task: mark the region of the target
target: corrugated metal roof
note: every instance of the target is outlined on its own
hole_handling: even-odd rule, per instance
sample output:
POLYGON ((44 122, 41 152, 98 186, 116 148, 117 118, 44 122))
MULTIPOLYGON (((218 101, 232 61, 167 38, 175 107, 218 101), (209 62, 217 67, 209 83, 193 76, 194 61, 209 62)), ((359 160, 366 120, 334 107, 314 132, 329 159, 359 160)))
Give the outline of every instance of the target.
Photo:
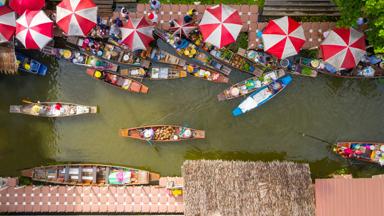
POLYGON ((369 216, 384 215, 384 178, 358 178, 354 179, 316 179, 315 184, 316 210, 316 216, 369 216))

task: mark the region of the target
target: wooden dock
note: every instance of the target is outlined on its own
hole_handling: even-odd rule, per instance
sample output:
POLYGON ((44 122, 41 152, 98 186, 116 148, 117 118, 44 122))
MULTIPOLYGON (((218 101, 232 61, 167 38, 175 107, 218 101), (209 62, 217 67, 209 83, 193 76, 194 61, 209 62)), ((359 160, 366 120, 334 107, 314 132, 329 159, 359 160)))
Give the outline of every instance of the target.
POLYGON ((266 0, 261 15, 263 17, 270 17, 291 16, 340 16, 337 6, 330 0, 266 0))
MULTIPOLYGON (((172 214, 179 214, 184 212, 184 203, 182 197, 175 197, 171 195, 166 188, 161 185, 159 186, 146 186, 124 187, 104 186, 106 187, 90 186, 4 186, 0 188, 0 214, 51 213, 56 213, 60 214, 69 213, 89 213, 134 214, 139 213, 172 214)), ((166 184, 170 180, 162 177, 161 184, 166 184)), ((182 181, 180 177, 173 181, 182 181)))

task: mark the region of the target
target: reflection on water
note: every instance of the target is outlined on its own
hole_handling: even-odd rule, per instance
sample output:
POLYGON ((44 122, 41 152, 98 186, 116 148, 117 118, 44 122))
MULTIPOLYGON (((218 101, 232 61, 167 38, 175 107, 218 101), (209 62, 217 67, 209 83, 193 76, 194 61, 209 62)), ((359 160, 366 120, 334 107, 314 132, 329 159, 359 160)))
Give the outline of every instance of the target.
MULTIPOLYGON (((364 176, 382 172, 380 168, 368 165, 351 165, 331 152, 328 144, 302 135, 302 133, 310 134, 332 143, 341 140, 361 140, 384 141, 382 130, 384 100, 382 94, 384 90, 383 85, 379 81, 345 80, 321 76, 315 79, 295 77, 294 82, 280 95, 258 109, 238 118, 231 117, 231 110, 239 104, 241 100, 218 102, 216 96, 228 85, 211 83, 191 77, 183 80, 159 81, 144 81, 150 88, 149 95, 141 95, 125 92, 88 77, 84 68, 60 61, 58 65, 53 58, 42 58, 42 62, 50 62, 50 71, 48 77, 24 76, 0 76, 0 118, 2 125, 0 129, 0 161, 1 165, 0 175, 16 175, 19 169, 62 161, 111 163, 146 168, 160 172, 163 176, 180 174, 180 166, 185 159, 266 160, 290 160, 310 163, 313 177, 324 177, 343 167, 348 167, 358 176, 364 176), (119 128, 140 126, 146 124, 175 124, 206 130, 207 139, 175 143, 157 143, 151 146, 145 142, 118 137, 119 128), (19 104, 24 97, 33 100, 63 101, 89 105, 98 105, 101 111, 97 114, 52 120, 19 115, 9 115, 8 110, 10 104, 19 104)), ((231 79, 232 84, 249 76, 248 75, 233 72, 231 79)))

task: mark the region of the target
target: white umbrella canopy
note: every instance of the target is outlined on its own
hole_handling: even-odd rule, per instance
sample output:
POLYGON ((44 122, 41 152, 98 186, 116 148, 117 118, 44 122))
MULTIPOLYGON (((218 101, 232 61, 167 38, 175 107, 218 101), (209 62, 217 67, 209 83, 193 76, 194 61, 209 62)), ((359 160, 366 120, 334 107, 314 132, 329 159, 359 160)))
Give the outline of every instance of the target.
POLYGON ((0 43, 7 42, 9 42, 13 35, 14 35, 16 27, 16 21, 15 12, 6 6, 0 6, 0 43))
POLYGON ((53 36, 53 23, 41 9, 40 11, 27 11, 21 16, 16 20, 16 38, 23 44, 25 48, 30 49, 41 49, 52 40, 53 36))
POLYGON ((173 31, 173 35, 180 35, 180 36, 184 34, 187 38, 189 34, 189 33, 194 30, 197 29, 197 26, 191 23, 185 23, 183 19, 178 19, 180 20, 175 20, 173 21, 175 25, 175 26, 170 28, 171 31, 173 31))
POLYGON ((264 51, 270 54, 275 56, 280 59, 282 59, 298 54, 300 50, 304 44, 306 40, 304 33, 303 27, 296 21, 289 17, 286 16, 278 19, 271 20, 265 28, 263 32, 262 37, 264 45, 264 51))
POLYGON ((333 66, 338 70, 343 69, 350 69, 355 67, 360 61, 366 53, 365 37, 364 34, 352 28, 335 28, 329 33, 327 37, 320 46, 322 53, 323 60, 333 66))
POLYGON ((126 22, 122 28, 120 28, 122 33, 122 43, 123 43, 129 47, 132 51, 139 50, 144 50, 148 47, 150 42, 154 40, 153 35, 153 33, 154 27, 146 21, 145 17, 142 17, 137 19, 129 18, 127 24, 126 22))
POLYGON ((97 20, 97 7, 95 3, 91 0, 64 0, 58 4, 56 8, 57 14, 56 23, 67 35, 72 36, 85 36, 96 26, 97 20))
POLYGON ((238 11, 226 5, 222 4, 207 8, 199 24, 200 31, 205 41, 219 48, 221 48, 225 46, 235 42, 241 30, 242 26, 242 21, 238 11))

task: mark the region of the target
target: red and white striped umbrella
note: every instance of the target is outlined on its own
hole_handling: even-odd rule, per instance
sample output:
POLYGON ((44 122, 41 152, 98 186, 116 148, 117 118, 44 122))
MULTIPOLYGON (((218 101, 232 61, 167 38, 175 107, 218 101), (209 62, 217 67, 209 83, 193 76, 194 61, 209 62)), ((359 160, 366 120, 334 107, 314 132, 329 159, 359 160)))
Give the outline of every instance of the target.
POLYGON ((303 27, 296 21, 289 17, 286 16, 281 18, 269 21, 262 34, 262 37, 264 45, 264 51, 270 54, 275 56, 280 59, 283 59, 297 54, 300 50, 304 44, 306 40, 304 33, 303 27))
POLYGON ((19 16, 21 15, 27 10, 41 10, 45 5, 45 0, 11 0, 9 1, 9 5, 19 16))
POLYGON ((227 45, 235 42, 241 30, 242 26, 242 21, 238 11, 228 6, 220 4, 212 7, 207 8, 199 24, 200 31, 205 41, 219 48, 221 48, 227 45))
POLYGON ((185 23, 184 20, 180 19, 179 20, 175 20, 173 21, 175 25, 175 26, 170 28, 171 31, 173 31, 173 35, 179 34, 181 36, 183 34, 188 37, 189 33, 197 28, 197 26, 191 23, 185 23))
POLYGON ((347 69, 354 68, 359 62, 366 53, 365 37, 364 34, 352 28, 336 28, 331 31, 325 39, 320 46, 322 52, 323 60, 338 69, 347 69))
POLYGON ((0 43, 7 42, 11 39, 15 32, 16 27, 16 23, 15 12, 6 6, 1 6, 0 9, 0 43))
POLYGON ((42 10, 38 11, 27 11, 20 17, 16 21, 16 38, 23 44, 25 48, 30 49, 41 49, 48 43, 52 40, 53 36, 53 23, 42 10))
POLYGON ((149 46, 149 43, 154 40, 153 36, 153 32, 154 28, 151 24, 150 25, 144 17, 136 19, 130 18, 129 18, 128 22, 124 24, 125 25, 121 28, 122 36, 122 43, 126 44, 132 51, 139 50, 146 50, 146 47, 149 46))
POLYGON ((56 9, 57 15, 56 22, 59 27, 68 35, 77 36, 85 36, 96 26, 97 20, 97 7, 95 3, 91 0, 64 0, 57 5, 56 9))

